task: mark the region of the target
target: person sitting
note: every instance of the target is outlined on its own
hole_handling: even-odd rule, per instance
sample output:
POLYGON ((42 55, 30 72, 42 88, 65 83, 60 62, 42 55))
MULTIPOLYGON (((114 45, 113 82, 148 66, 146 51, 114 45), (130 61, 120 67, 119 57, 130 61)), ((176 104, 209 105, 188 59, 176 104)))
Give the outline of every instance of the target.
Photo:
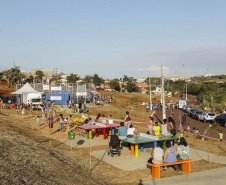
POLYGON ((107 124, 107 122, 104 114, 103 114, 101 119, 101 123, 106 124, 107 124))
MULTIPOLYGON (((175 163, 177 161, 176 154, 176 149, 172 146, 174 145, 170 143, 172 142, 168 142, 167 141, 166 146, 167 147, 164 154, 164 163, 175 163)), ((178 172, 179 172, 179 167, 176 165, 172 165, 173 169, 178 172)), ((166 170, 166 168, 164 168, 162 169, 166 170)))
POLYGON ((98 114, 96 118, 96 122, 100 122, 100 120, 101 114, 98 114))
POLYGON ((109 115, 108 124, 113 124, 113 122, 112 115, 109 115))
POLYGON ((155 126, 153 127, 153 131, 155 136, 160 136, 161 130, 161 128, 158 124, 158 122, 155 122, 155 126))
MULTIPOLYGON (((121 122, 120 125, 121 126, 118 130, 117 136, 118 134, 119 139, 126 139, 127 135, 127 130, 124 126, 124 122, 121 122)), ((122 148, 121 141, 120 142, 120 148, 122 148)))
MULTIPOLYGON (((178 144, 177 151, 176 150, 176 155, 178 160, 188 160, 189 158, 189 147, 184 137, 182 137, 181 136, 180 141, 178 144)), ((180 170, 182 171, 182 164, 181 164, 179 165, 178 165, 180 170)))
POLYGON ((130 124, 130 128, 127 129, 127 137, 130 138, 131 138, 137 135, 137 130, 131 125, 130 124))
MULTIPOLYGON (((163 157, 164 153, 162 148, 163 144, 163 143, 162 141, 158 141, 157 143, 157 147, 155 147, 152 149, 151 156, 153 156, 153 157, 150 162, 154 164, 162 164, 163 162, 163 157)), ((160 171, 162 171, 161 169, 160 171)))

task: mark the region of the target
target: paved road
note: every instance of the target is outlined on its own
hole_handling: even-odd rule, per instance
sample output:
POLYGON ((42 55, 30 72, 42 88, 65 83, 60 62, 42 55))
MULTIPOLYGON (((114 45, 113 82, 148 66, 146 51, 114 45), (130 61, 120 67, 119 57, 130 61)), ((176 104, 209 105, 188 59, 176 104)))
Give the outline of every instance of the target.
MULTIPOLYGON (((195 120, 188 116, 186 116, 187 118, 187 123, 189 123, 192 131, 193 127, 198 128, 200 135, 204 135, 203 134, 208 127, 209 127, 210 123, 206 123, 199 121, 195 120)), ((187 113, 185 113, 181 110, 174 109, 174 115, 173 117, 176 123, 176 127, 179 128, 180 119, 179 119, 181 116, 181 121, 184 114, 187 115, 187 113)), ((162 111, 155 111, 155 115, 156 115, 155 119, 158 118, 161 120, 162 118, 162 111)), ((210 134, 209 132, 209 136, 215 138, 219 139, 219 137, 218 133, 211 132, 210 134)), ((171 116, 171 112, 168 108, 168 110, 166 110, 166 117, 169 118, 167 117, 171 116)), ((225 132, 226 132, 226 128, 224 127, 220 127, 221 130, 225 132)), ((187 125, 183 126, 183 129, 187 129, 187 125)), ((224 140, 226 140, 226 136, 224 136, 224 140)))

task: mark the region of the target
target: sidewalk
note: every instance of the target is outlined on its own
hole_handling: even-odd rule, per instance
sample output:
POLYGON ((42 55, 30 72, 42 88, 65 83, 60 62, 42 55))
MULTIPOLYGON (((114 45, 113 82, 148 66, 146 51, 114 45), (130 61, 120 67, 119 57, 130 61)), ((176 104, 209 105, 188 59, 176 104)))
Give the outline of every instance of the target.
POLYGON ((226 170, 226 167, 222 168, 220 168, 193 173, 189 174, 185 174, 161 179, 144 182, 141 184, 146 185, 173 185, 177 184, 184 185, 214 185, 212 184, 219 185, 224 185, 226 182, 226 178, 225 174, 226 170))

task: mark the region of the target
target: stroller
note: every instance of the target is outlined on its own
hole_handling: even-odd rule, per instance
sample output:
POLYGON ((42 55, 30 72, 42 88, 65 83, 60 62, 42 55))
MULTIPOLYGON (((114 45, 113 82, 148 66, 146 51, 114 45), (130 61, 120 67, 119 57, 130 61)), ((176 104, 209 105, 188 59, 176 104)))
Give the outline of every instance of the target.
POLYGON ((120 141, 117 135, 111 135, 110 143, 109 144, 109 148, 110 148, 107 153, 108 156, 109 154, 112 158, 114 155, 117 155, 118 158, 121 154, 121 149, 119 148, 120 144, 120 141))

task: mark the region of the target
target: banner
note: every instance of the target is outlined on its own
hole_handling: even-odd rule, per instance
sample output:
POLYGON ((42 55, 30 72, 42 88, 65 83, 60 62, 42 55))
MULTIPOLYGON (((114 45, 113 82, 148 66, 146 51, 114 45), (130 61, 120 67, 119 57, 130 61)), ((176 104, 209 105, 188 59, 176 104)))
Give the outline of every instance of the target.
POLYGON ((43 85, 43 90, 49 90, 49 85, 43 85))
POLYGON ((76 92, 76 96, 87 96, 87 92, 76 92))
POLYGON ((51 90, 61 90, 61 86, 59 87, 51 87, 51 90))
POLYGON ((60 96, 50 96, 50 100, 62 100, 62 97, 60 96))

